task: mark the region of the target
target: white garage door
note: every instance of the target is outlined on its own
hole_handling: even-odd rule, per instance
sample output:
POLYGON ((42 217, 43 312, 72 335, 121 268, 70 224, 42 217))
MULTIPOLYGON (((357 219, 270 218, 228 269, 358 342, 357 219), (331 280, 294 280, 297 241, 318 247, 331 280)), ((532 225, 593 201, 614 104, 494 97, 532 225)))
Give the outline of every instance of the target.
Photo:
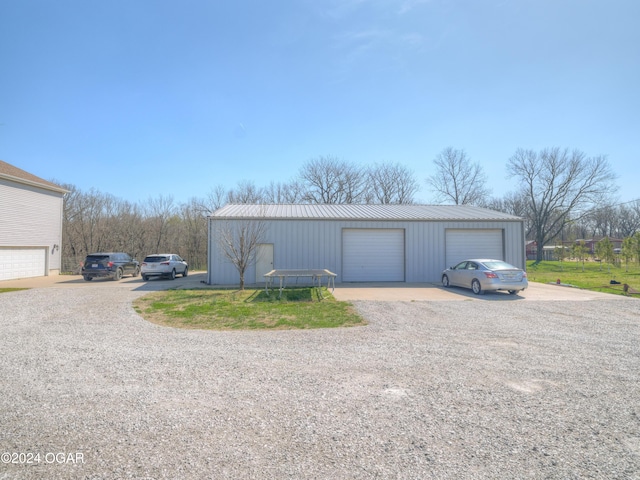
POLYGON ((46 248, 26 248, 0 247, 0 280, 5 280, 41 276, 45 276, 46 260, 46 248))
POLYGON ((347 282, 366 281, 405 281, 405 262, 404 229, 343 229, 343 281, 347 282))
POLYGON ((450 267, 455 265, 461 261, 471 258, 488 258, 504 260, 503 247, 503 233, 501 229, 448 229, 446 232, 446 267, 450 267))

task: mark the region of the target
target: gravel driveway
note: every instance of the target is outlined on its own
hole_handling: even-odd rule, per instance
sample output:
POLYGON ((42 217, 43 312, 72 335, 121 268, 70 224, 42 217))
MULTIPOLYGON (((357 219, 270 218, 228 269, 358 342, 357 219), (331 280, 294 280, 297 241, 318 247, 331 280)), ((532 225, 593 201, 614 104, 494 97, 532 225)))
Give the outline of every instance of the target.
POLYGON ((142 288, 112 288, 118 284, 93 282, 80 288, 60 286, 0 294, 0 479, 126 479, 283 478, 345 479, 394 478, 402 479, 549 478, 640 479, 640 300, 618 297, 590 300, 526 301, 474 301, 465 296, 452 301, 353 301, 370 323, 367 327, 311 331, 221 332, 170 329, 147 323, 132 310, 131 301, 147 292, 142 288))

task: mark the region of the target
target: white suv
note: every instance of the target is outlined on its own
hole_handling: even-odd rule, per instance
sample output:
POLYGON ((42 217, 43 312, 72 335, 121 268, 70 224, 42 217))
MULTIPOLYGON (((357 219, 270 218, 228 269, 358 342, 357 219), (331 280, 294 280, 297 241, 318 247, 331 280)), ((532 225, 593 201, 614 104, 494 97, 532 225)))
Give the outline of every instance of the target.
POLYGON ((145 257, 145 258, 141 265, 141 272, 143 280, 147 281, 151 276, 167 277, 173 280, 177 274, 181 274, 185 278, 188 274, 188 264, 179 255, 173 254, 155 254, 145 257))

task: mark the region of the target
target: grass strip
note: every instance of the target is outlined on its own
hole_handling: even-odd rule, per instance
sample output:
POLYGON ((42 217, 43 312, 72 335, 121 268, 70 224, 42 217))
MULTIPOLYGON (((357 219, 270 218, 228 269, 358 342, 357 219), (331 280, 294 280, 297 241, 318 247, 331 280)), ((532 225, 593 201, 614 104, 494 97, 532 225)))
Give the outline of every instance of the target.
POLYGON ((28 290, 28 288, 0 288, 0 293, 13 292, 13 291, 28 290))
POLYGON ((184 328, 218 330, 261 330, 308 329, 346 327, 366 325, 366 321, 358 314, 350 303, 338 301, 323 287, 323 299, 319 299, 316 289, 305 287, 301 288, 288 288, 283 291, 282 298, 278 299, 277 292, 266 295, 265 290, 249 289, 243 291, 219 289, 185 289, 157 292, 141 297, 134 302, 134 308, 144 319, 157 324, 178 328, 184 328))
POLYGON ((624 295, 623 285, 627 283, 633 290, 640 290, 640 267, 636 265, 615 265, 601 264, 597 262, 585 262, 583 266, 582 262, 568 261, 544 261, 537 263, 533 261, 527 261, 527 273, 529 281, 543 283, 559 283, 572 285, 580 288, 607 293, 624 295), (618 282, 612 284, 611 281, 618 282))

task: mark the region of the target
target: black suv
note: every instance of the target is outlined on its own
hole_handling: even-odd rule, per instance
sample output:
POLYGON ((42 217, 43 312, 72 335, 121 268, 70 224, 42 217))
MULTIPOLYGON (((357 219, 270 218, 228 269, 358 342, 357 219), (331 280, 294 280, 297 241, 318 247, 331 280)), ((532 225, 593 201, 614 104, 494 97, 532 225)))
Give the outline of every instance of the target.
POLYGON ((131 274, 134 278, 140 274, 140 268, 139 263, 126 253, 94 253, 87 256, 82 268, 82 273, 84 280, 89 281, 96 277, 108 277, 114 280, 119 280, 123 277, 121 276, 131 274))

